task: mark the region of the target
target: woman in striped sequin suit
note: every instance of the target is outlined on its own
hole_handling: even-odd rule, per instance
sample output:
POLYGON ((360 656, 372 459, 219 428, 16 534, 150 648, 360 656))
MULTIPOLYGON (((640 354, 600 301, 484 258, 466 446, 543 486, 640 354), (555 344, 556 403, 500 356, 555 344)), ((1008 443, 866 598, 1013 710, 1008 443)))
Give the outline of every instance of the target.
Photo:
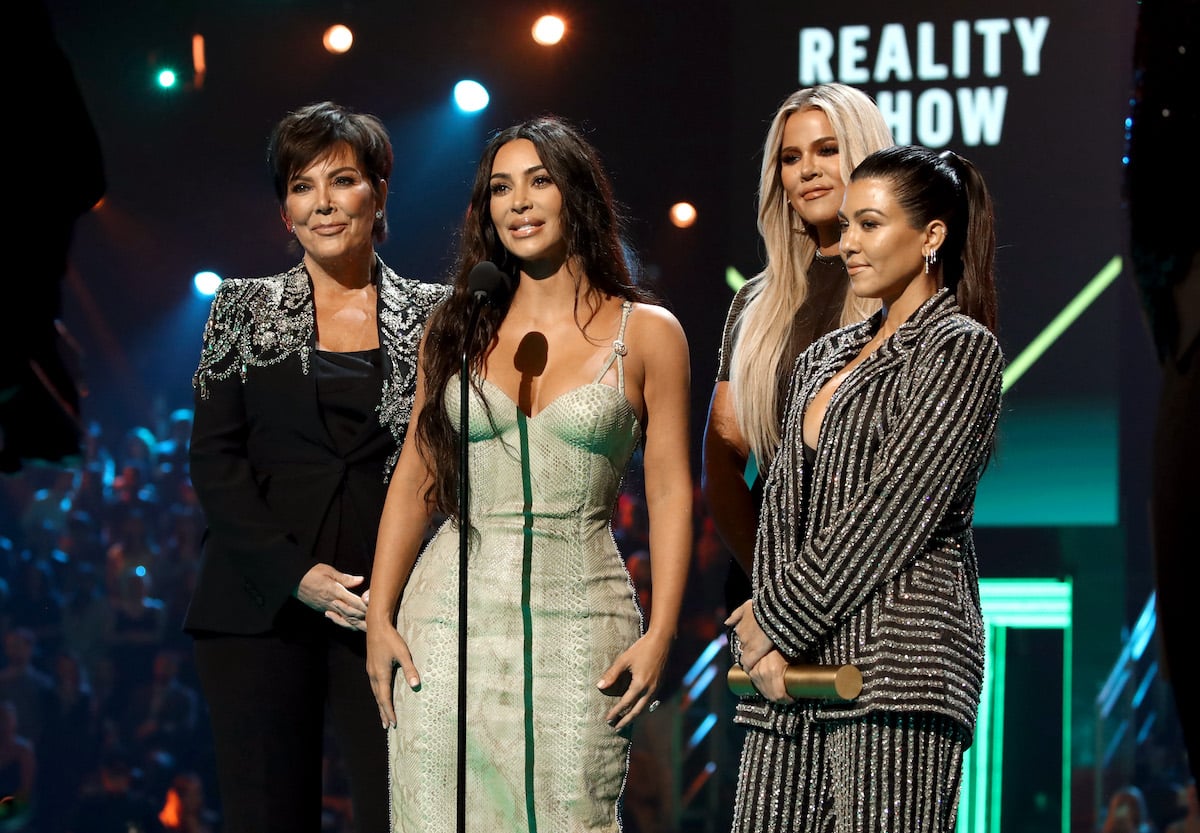
POLYGON ((990 196, 975 166, 953 153, 898 146, 873 153, 853 172, 843 205, 841 248, 855 294, 881 300, 884 308, 868 321, 842 328, 815 342, 797 361, 785 413, 781 445, 768 474, 755 552, 752 599, 730 615, 732 651, 763 696, 742 700, 736 720, 749 728, 742 755, 734 818, 734 831, 924 831, 954 830, 963 752, 971 742, 983 678, 984 635, 971 526, 976 486, 992 448, 1000 406, 1002 355, 995 337, 994 234, 990 196), (863 693, 853 702, 793 701, 783 688, 784 667, 795 662, 857 665, 864 677, 863 693))

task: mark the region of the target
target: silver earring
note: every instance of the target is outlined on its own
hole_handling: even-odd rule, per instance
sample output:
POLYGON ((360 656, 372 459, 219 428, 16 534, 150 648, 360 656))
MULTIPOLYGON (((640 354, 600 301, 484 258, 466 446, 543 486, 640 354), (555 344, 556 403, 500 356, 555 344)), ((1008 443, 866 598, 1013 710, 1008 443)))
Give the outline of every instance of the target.
POLYGON ((383 218, 383 211, 378 209, 375 213, 375 219, 379 220, 383 218))
POLYGON ((925 256, 925 268, 924 270, 925 274, 930 274, 932 268, 937 262, 937 250, 930 250, 925 256))

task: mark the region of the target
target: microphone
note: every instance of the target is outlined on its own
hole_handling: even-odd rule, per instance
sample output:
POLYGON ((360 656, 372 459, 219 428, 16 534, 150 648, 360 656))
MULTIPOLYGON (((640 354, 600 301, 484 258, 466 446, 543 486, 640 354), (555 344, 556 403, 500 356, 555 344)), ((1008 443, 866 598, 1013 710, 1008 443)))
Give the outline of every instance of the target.
POLYGON ((489 301, 498 290, 507 284, 507 277, 504 272, 491 261, 482 261, 474 266, 470 271, 467 278, 467 288, 473 300, 477 302, 489 301))
POLYGON ((464 336, 459 377, 460 392, 459 419, 461 434, 459 443, 458 476, 459 585, 458 658, 457 794, 456 808, 459 833, 463 832, 465 821, 466 767, 467 750, 465 717, 467 700, 468 587, 469 473, 468 439, 469 411, 470 347, 482 308, 507 282, 506 275, 492 261, 483 261, 473 266, 467 277, 467 290, 471 297, 469 321, 464 336))

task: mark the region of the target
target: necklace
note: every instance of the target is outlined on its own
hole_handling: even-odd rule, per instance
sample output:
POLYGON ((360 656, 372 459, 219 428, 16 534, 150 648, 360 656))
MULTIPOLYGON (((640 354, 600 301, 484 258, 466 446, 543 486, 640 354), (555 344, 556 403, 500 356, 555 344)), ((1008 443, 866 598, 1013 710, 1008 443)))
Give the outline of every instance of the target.
POLYGON ((839 255, 825 255, 818 249, 815 253, 815 259, 820 262, 828 264, 842 261, 839 255))

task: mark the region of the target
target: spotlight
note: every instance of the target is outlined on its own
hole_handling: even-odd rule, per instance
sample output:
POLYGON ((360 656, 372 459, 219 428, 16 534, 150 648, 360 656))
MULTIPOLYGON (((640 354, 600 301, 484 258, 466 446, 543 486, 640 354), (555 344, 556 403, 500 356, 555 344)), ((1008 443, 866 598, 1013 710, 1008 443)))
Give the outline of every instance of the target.
POLYGON ((471 80, 464 80, 457 83, 454 88, 454 100, 458 108, 464 112, 469 113, 477 112, 487 107, 490 97, 486 89, 478 82, 471 80))
POLYGON ((697 218, 697 212, 694 206, 687 202, 678 202, 672 206, 669 213, 672 224, 679 228, 689 228, 694 224, 697 218))
POLYGON ((193 84, 196 89, 202 89, 207 70, 206 59, 205 41, 203 35, 197 33, 192 36, 192 44, 193 84))
POLYGON ((207 69, 203 36, 197 33, 190 36, 187 42, 177 42, 174 38, 160 45, 148 54, 148 64, 154 86, 161 90, 174 92, 196 90, 202 88, 205 74, 207 69))
POLYGON ((342 54, 348 52, 353 43, 354 37, 352 31, 346 26, 342 24, 335 24, 327 29, 323 36, 323 46, 329 52, 335 54, 342 54))
POLYGON ((545 15, 537 19, 532 28, 532 36, 535 42, 544 46, 550 46, 558 44, 564 36, 566 27, 563 19, 555 15, 545 15))
POLYGON ((222 280, 220 276, 211 271, 201 271, 196 274, 193 279, 193 283, 197 292, 204 296, 213 296, 222 280))

